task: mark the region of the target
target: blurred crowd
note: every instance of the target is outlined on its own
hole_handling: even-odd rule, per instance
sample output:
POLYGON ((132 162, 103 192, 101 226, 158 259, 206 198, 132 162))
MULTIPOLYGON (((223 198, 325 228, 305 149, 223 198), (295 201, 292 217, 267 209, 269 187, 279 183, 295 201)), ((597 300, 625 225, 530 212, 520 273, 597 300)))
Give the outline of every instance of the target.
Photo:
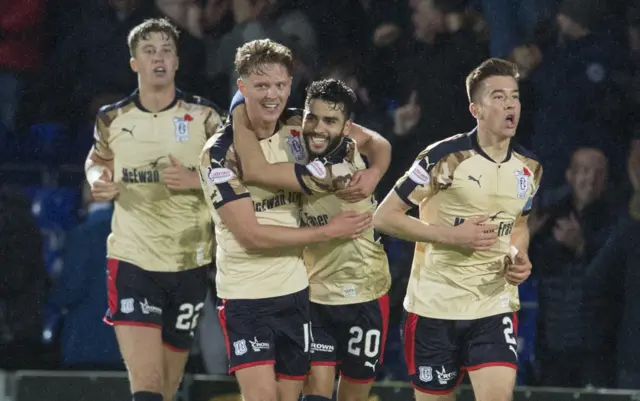
MULTIPOLYGON (((129 30, 146 18, 164 16, 180 27, 178 86, 227 108, 236 87, 233 60, 236 48, 249 40, 269 37, 292 48, 296 61, 291 106, 301 106, 306 85, 316 78, 344 79, 359 96, 354 120, 383 134, 393 145, 393 162, 377 191, 384 196, 425 145, 474 127, 464 88, 464 76, 489 56, 509 59, 520 65, 523 110, 517 140, 538 155, 544 167, 544 179, 530 221, 533 277, 521 287, 519 383, 527 385, 640 388, 640 350, 634 343, 640 336, 640 302, 633 291, 640 286, 640 87, 640 3, 629 0, 161 0, 25 0, 0 2, 0 173, 0 368, 123 369, 111 328, 100 322, 106 308, 105 243, 113 205, 93 202, 83 183, 81 164, 90 146, 93 120, 99 107, 127 96, 136 88, 136 75, 130 71, 126 38, 129 30), (30 176, 34 163, 45 165, 46 178, 30 176), (67 176, 59 172, 78 171, 67 176)), ((382 379, 406 380, 399 335, 402 306, 413 250, 412 244, 385 239, 393 275, 391 329, 382 379)), ((224 373, 226 358, 214 307, 214 284, 189 369, 195 372, 224 373)))

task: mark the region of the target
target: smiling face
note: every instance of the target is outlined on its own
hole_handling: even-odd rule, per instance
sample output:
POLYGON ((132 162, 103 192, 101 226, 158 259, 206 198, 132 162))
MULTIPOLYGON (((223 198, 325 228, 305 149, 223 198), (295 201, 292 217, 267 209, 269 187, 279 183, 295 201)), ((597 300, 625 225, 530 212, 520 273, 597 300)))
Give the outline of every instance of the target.
POLYGON ((178 70, 178 60, 176 43, 173 37, 164 32, 156 31, 152 31, 140 37, 133 50, 133 56, 130 62, 132 70, 138 74, 140 85, 144 86, 160 88, 169 86, 174 84, 176 71, 178 70))
POLYGON ((502 139, 510 138, 515 135, 520 116, 521 108, 518 83, 512 76, 489 76, 481 82, 472 102, 470 106, 470 110, 478 122, 478 126, 486 128, 487 130, 502 139))
POLYGON ((286 66, 278 63, 268 63, 257 66, 255 70, 246 75, 241 77, 238 81, 238 86, 244 97, 248 113, 263 122, 268 123, 273 123, 277 121, 286 106, 291 90, 292 79, 286 66))
POLYGON ((306 102, 303 121, 303 137, 310 154, 316 157, 322 157, 326 155, 336 148, 341 142, 343 138, 347 133, 350 126, 350 120, 346 120, 344 109, 344 105, 340 103, 335 103, 320 99, 311 99, 306 102))

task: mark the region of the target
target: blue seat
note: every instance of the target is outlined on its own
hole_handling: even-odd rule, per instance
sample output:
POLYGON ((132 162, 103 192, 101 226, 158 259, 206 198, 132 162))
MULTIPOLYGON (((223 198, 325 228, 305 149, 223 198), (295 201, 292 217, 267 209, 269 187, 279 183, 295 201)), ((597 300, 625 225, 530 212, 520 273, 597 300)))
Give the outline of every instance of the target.
POLYGON ((25 192, 32 201, 32 212, 41 230, 43 237, 43 257, 49 274, 55 279, 61 270, 62 266, 61 253, 62 253, 66 232, 77 224, 77 210, 80 202, 80 191, 75 188, 26 187, 25 192))
POLYGON ((32 163, 41 163, 50 166, 54 166, 58 165, 65 160, 69 149, 69 133, 68 129, 65 125, 57 123, 42 123, 31 126, 29 132, 19 142, 19 156, 21 161, 32 163))

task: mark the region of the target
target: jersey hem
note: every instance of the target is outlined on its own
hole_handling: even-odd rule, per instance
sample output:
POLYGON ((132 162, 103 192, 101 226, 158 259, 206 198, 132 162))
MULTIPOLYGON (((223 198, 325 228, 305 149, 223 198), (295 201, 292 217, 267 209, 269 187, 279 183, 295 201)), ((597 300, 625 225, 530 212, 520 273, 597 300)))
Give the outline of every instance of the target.
POLYGON ((149 269, 143 266, 143 264, 130 258, 121 256, 117 256, 113 254, 107 253, 107 259, 113 259, 117 260, 121 262, 129 263, 143 270, 151 272, 166 273, 178 273, 184 271, 192 270, 200 268, 211 264, 214 258, 208 258, 204 260, 202 264, 190 267, 180 266, 174 269, 165 270, 159 269, 149 269))
MULTIPOLYGON (((302 288, 287 291, 283 293, 278 293, 260 296, 259 297, 235 296, 226 296, 225 292, 220 290, 218 286, 217 290, 217 294, 218 298, 225 300, 257 300, 266 299, 284 296, 291 295, 299 292, 309 288, 308 284, 301 287, 302 288)), ((247 291, 248 294, 254 291, 247 291)))

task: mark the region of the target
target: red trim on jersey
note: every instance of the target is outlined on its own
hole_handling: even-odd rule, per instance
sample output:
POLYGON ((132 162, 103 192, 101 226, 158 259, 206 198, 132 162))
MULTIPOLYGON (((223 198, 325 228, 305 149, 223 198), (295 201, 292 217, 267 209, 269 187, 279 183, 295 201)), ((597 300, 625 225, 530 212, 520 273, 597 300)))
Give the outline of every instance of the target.
POLYGON ((416 373, 415 358, 415 334, 419 316, 413 313, 408 313, 406 318, 404 330, 404 346, 405 362, 406 360, 409 375, 413 375, 416 373))
POLYGON ((236 366, 230 368, 229 370, 229 374, 231 374, 239 370, 245 369, 257 366, 266 365, 273 365, 275 364, 275 360, 265 360, 263 361, 259 361, 246 363, 236 366))
POLYGON ((382 329, 382 334, 380 351, 379 362, 379 366, 383 363, 385 351, 385 347, 387 338, 389 321, 390 307, 389 299, 388 294, 386 294, 378 299, 379 306, 381 313, 383 326, 382 329))
POLYGON ((107 258, 107 269, 108 273, 107 282, 107 286, 108 304, 111 317, 117 312, 118 308, 118 292, 116 284, 116 277, 117 277, 119 261, 117 259, 107 258))

